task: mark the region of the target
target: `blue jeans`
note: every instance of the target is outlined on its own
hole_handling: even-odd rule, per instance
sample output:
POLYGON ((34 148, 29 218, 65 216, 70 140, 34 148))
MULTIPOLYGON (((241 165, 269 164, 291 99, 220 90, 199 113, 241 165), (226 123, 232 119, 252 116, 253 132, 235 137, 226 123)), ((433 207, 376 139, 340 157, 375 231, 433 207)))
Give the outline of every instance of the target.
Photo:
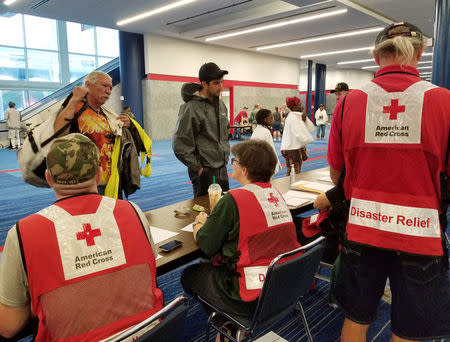
POLYGON ((317 139, 321 138, 322 139, 324 138, 325 134, 325 129, 326 125, 324 124, 320 124, 322 125, 317 125, 317 139))

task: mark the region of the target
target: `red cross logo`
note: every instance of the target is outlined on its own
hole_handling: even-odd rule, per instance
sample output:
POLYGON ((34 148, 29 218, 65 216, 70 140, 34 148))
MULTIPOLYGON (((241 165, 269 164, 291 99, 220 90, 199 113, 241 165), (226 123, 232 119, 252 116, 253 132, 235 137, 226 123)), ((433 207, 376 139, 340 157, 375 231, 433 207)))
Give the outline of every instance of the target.
POLYGON ((398 106, 398 99, 391 99, 391 105, 389 106, 383 106, 383 113, 390 113, 389 120, 397 120, 397 114, 403 112, 405 112, 405 106, 398 106))
POLYGON ((268 199, 269 202, 274 204, 277 208, 278 206, 279 199, 275 197, 274 197, 273 193, 270 193, 270 197, 268 199))
POLYGON ((85 239, 87 244, 87 246, 91 246, 95 245, 94 237, 101 236, 101 232, 100 229, 96 229, 92 230, 91 226, 88 222, 87 224, 83 224, 83 232, 77 232, 76 234, 77 240, 81 240, 85 239))

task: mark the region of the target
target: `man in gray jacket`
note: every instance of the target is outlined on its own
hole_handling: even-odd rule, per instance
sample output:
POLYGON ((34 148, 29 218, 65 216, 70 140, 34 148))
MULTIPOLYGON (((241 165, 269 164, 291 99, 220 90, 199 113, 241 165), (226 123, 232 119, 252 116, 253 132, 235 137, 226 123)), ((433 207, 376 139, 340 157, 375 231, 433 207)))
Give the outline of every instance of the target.
POLYGON ((230 152, 230 146, 228 141, 229 127, 227 108, 219 97, 222 90, 223 78, 229 71, 222 70, 213 62, 203 64, 199 71, 199 79, 202 84, 192 83, 187 83, 182 86, 181 94, 185 103, 180 106, 179 115, 173 141, 173 149, 177 158, 188 167, 188 173, 193 185, 194 198, 207 194, 208 187, 213 181, 214 175, 216 183, 220 184, 224 192, 229 190, 228 174, 226 168, 230 152))

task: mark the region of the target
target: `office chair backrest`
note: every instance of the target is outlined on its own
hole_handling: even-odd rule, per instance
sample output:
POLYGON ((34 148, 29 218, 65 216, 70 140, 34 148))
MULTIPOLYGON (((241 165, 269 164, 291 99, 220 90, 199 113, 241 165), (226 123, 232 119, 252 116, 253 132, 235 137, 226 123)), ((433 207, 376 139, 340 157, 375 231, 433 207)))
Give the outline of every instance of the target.
POLYGON ((307 245, 290 252, 284 253, 273 259, 266 274, 266 277, 254 316, 253 323, 254 327, 262 324, 266 325, 279 319, 289 311, 292 310, 301 296, 305 295, 310 288, 324 250, 324 237, 321 237, 307 245), (303 255, 299 253, 306 251, 303 255))
POLYGON ((182 336, 184 328, 184 323, 188 308, 188 302, 187 297, 181 296, 176 298, 162 309, 153 315, 127 331, 119 335, 110 342, 117 342, 122 341, 132 336, 145 327, 162 318, 161 322, 138 338, 132 341, 149 342, 182 341, 182 336))

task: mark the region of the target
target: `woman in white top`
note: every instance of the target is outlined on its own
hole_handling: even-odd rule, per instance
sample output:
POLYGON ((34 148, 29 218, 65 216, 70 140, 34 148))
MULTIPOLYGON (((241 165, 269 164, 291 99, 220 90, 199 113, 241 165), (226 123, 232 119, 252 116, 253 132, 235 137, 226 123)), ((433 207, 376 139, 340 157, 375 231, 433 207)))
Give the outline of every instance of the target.
POLYGON ((307 152, 305 146, 314 140, 310 132, 310 131, 315 129, 314 126, 303 111, 303 107, 300 102, 299 98, 294 96, 286 98, 286 103, 290 111, 286 119, 281 144, 281 155, 286 159, 287 175, 289 175, 289 165, 294 165, 295 173, 300 173, 302 164, 303 161, 307 159, 307 152))
MULTIPOLYGON (((256 121, 257 125, 250 139, 258 139, 263 140, 269 143, 269 144, 273 149, 276 155, 278 155, 275 148, 272 137, 271 131, 271 127, 274 123, 274 117, 270 110, 266 109, 260 109, 256 114, 256 121)), ((281 166, 277 156, 277 164, 274 171, 274 175, 281 170, 281 166)))

